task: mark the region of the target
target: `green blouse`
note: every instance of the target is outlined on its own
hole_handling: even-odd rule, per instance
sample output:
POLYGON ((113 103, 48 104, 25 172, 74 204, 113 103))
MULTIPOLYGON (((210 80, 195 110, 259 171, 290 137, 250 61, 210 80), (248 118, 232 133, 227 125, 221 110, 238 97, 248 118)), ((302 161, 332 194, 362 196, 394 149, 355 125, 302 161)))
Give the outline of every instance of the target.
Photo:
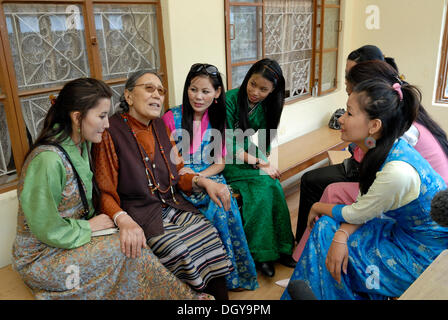
MULTIPOLYGON (((227 129, 235 129, 239 128, 239 115, 240 109, 238 103, 238 97, 239 87, 226 92, 226 109, 227 129)), ((250 110, 248 118, 249 122, 249 127, 256 132, 267 127, 266 118, 266 111, 265 113, 266 106, 261 102, 250 110)), ((233 150, 234 156, 241 148, 247 152, 253 150, 257 150, 257 155, 253 154, 253 152, 249 152, 250 154, 267 160, 264 153, 258 151, 258 147, 254 145, 249 137, 244 137, 244 144, 241 144, 240 140, 233 136, 232 149, 226 149, 229 150, 233 150)), ((259 143, 264 140, 264 136, 259 132, 259 143)), ((229 139, 227 142, 230 143, 229 139)), ((269 152, 269 147, 267 151, 269 152)))
MULTIPOLYGON (((79 247, 89 242, 91 238, 91 230, 89 221, 62 215, 58 209, 62 196, 63 191, 66 187, 67 181, 67 175, 66 166, 70 165, 64 162, 58 153, 46 150, 39 153, 32 159, 27 168, 22 191, 18 197, 28 225, 33 234, 41 241, 50 246, 68 249, 79 247)), ((90 147, 90 143, 82 143, 82 156, 71 138, 67 138, 60 144, 70 157, 84 185, 90 210, 87 219, 93 216, 94 212, 92 201, 92 173, 90 169, 88 154, 90 147)))

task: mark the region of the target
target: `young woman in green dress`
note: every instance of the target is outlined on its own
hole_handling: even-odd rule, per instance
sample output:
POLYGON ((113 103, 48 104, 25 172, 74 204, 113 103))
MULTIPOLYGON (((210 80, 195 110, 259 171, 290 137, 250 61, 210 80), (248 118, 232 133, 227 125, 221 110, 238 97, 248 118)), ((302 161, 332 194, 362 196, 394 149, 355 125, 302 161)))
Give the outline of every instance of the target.
POLYGON ((284 104, 285 90, 285 81, 280 66, 276 61, 269 59, 262 59, 254 64, 249 70, 240 87, 230 90, 226 93, 227 119, 226 143, 228 152, 224 172, 224 176, 234 192, 239 193, 242 198, 242 212, 243 224, 251 253, 257 265, 265 275, 272 277, 275 273, 274 264, 276 260, 289 267, 295 267, 295 262, 291 257, 294 241, 290 220, 290 215, 283 191, 279 181, 280 173, 274 164, 270 163, 268 159, 271 143, 275 135, 280 119, 284 104), (258 132, 258 145, 253 144, 250 136, 258 132))

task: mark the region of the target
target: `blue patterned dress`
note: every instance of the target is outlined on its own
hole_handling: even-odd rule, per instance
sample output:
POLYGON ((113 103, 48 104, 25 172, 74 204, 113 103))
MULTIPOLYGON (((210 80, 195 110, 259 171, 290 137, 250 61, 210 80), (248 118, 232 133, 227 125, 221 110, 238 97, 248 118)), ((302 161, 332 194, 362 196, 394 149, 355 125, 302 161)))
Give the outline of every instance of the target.
MULTIPOLYGON (((231 197, 231 209, 227 211, 217 205, 210 198, 206 192, 196 192, 189 196, 181 192, 186 199, 198 208, 203 215, 210 221, 218 231, 225 247, 229 258, 235 270, 226 276, 227 287, 230 289, 242 288, 252 290, 258 288, 257 275, 254 261, 250 253, 243 227, 240 212, 235 198, 231 197)), ((188 157, 184 151, 183 157, 185 162, 184 165, 191 168, 194 172, 201 172, 214 163, 210 158, 211 150, 215 145, 212 138, 213 130, 208 122, 208 127, 205 131, 199 148, 188 157)), ((174 119, 174 125, 176 130, 171 133, 182 155, 182 148, 179 148, 182 138, 181 134, 182 110, 182 106, 178 106, 170 109, 163 117, 166 124, 174 119)), ((226 184, 225 179, 221 173, 207 178, 219 183, 226 184)))
MULTIPOLYGON (((301 279, 306 281, 310 286, 318 299, 332 300, 337 299, 385 299, 389 297, 399 297, 444 249, 448 248, 448 228, 441 227, 432 220, 430 214, 430 204, 432 199, 437 192, 446 188, 446 184, 423 157, 403 139, 399 139, 394 145, 388 155, 381 169, 385 163, 393 161, 403 161, 413 166, 419 174, 421 181, 420 192, 418 198, 399 208, 385 212, 386 219, 375 218, 362 225, 356 232, 351 235, 348 241, 349 258, 347 274, 341 273, 341 284, 337 283, 326 268, 325 260, 334 235, 341 222, 326 216, 321 217, 316 223, 292 276, 291 280, 301 279)), ((291 299, 286 289, 281 299, 291 299)))

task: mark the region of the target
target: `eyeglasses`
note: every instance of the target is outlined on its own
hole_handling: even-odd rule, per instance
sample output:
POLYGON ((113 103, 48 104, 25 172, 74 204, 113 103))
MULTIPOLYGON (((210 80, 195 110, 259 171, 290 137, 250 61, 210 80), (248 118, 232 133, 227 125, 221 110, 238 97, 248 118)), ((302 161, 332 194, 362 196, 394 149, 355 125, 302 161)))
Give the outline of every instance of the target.
POLYGON ((142 86, 144 86, 144 88, 148 93, 152 93, 156 90, 157 90, 159 95, 164 97, 168 90, 163 87, 157 87, 152 84, 146 83, 142 83, 144 84, 138 84, 133 87, 142 86))
POLYGON ((209 75, 213 76, 217 76, 218 72, 219 73, 218 69, 214 66, 209 64, 204 64, 199 63, 195 64, 191 67, 190 72, 200 73, 203 69, 209 75))

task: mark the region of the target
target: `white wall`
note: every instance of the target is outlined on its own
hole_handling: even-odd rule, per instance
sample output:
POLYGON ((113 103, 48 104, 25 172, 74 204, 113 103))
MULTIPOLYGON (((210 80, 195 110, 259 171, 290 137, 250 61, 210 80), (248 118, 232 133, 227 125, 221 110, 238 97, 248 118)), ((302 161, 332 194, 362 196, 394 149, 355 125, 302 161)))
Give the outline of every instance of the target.
POLYGON ((367 44, 374 44, 381 48, 384 54, 395 58, 400 71, 405 75, 407 81, 421 89, 423 96, 423 105, 434 119, 441 125, 444 130, 448 132, 448 108, 444 106, 438 106, 433 103, 433 97, 435 89, 435 81, 439 57, 438 54, 446 4, 446 0, 432 0, 428 1, 416 0, 345 0, 348 2, 352 2, 354 6, 351 12, 351 18, 353 22, 352 44, 354 48, 367 44), (365 24, 366 17, 365 10, 367 6, 372 4, 378 6, 380 22, 379 29, 369 30, 365 24))

